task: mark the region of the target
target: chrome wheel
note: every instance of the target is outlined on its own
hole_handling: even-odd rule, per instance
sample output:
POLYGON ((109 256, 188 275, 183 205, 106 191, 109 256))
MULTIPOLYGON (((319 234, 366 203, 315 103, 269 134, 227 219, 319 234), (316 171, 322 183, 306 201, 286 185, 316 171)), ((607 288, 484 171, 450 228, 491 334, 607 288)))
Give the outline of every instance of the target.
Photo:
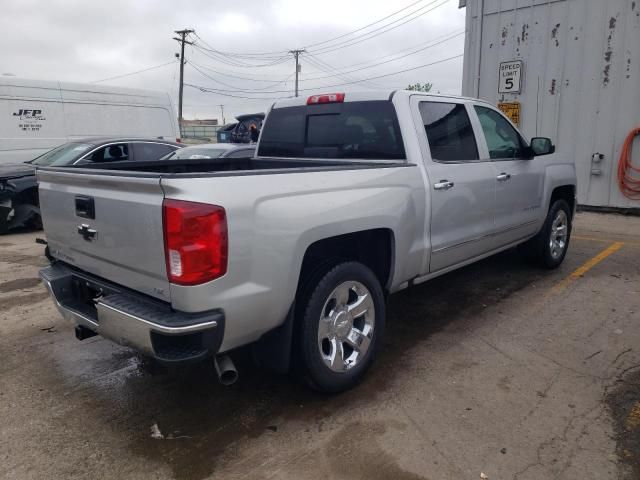
POLYGON ((568 231, 568 220, 565 210, 559 209, 552 223, 549 244, 551 257, 556 261, 562 255, 567 245, 568 231))
POLYGON ((366 354, 372 341, 375 323, 375 308, 371 293, 361 282, 349 281, 338 285, 327 298, 322 310, 318 328, 318 347, 325 365, 335 372, 343 372, 350 369, 359 364, 366 354))

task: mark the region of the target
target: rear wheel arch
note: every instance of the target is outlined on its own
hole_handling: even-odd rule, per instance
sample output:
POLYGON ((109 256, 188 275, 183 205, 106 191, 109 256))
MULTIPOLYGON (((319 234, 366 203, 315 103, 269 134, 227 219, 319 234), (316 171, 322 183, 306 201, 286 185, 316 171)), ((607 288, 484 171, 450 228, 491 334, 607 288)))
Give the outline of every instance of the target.
POLYGON ((340 262, 353 261, 361 263, 371 269, 375 274, 386 293, 390 290, 395 266, 395 237, 393 231, 388 228, 377 228, 338 235, 318 240, 309 245, 304 253, 298 278, 298 292, 304 287, 304 283, 319 270, 325 271, 340 262))

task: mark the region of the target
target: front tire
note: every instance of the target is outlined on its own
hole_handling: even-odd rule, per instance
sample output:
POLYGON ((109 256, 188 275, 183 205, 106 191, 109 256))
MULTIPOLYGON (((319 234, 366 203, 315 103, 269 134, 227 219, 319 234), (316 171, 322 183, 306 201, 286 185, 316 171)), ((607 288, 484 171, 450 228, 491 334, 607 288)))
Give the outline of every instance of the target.
POLYGON ((564 259, 568 249, 572 227, 571 212, 569 205, 565 200, 559 199, 552 204, 542 227, 536 236, 520 246, 520 250, 524 255, 526 259, 537 266, 548 269, 554 269, 560 266, 564 259))
POLYGON ((385 303, 382 288, 376 275, 366 266, 357 262, 346 262, 337 265, 320 277, 318 281, 309 285, 306 293, 302 291, 299 337, 300 356, 302 361, 303 373, 308 383, 316 390, 335 393, 350 389, 362 379, 375 358, 385 325, 385 303))

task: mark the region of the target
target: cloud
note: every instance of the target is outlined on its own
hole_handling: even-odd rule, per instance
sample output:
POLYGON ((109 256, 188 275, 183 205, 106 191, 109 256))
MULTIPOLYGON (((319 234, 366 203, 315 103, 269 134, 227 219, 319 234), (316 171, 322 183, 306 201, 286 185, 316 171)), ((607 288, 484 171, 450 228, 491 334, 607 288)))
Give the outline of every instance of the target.
MULTIPOLYGON (((371 23, 411 3, 407 0, 401 4, 379 0, 325 0, 318 2, 287 0, 253 0, 242 3, 195 0, 178 4, 169 0, 112 0, 108 2, 88 2, 84 0, 4 0, 0 26, 0 40, 4 46, 0 63, 0 73, 9 72, 21 77, 51 80, 90 82, 173 61, 180 46, 172 38, 176 29, 193 28, 208 45, 225 52, 274 52, 314 45, 371 23)), ((458 10, 456 0, 450 2, 383 34, 358 37, 375 27, 309 48, 311 55, 301 55, 301 88, 322 90, 327 86, 404 70, 462 53, 465 37, 460 36, 426 50, 392 61, 390 55, 464 29, 464 10, 458 10), (378 62, 386 63, 343 75, 335 70, 348 71, 378 62), (329 52, 327 47, 345 41, 343 48, 329 52), (372 38, 352 45, 348 43, 367 37, 372 38)), ((226 119, 242 113, 266 110, 273 100, 234 98, 289 96, 293 90, 294 61, 283 53, 271 54, 272 59, 282 57, 282 62, 269 67, 250 67, 255 63, 271 63, 268 59, 252 61, 237 57, 223 57, 188 46, 186 54, 185 82, 228 91, 226 95, 201 92, 185 86, 185 117, 220 117, 220 104, 225 104, 226 119), (207 75, 200 74, 190 63, 200 67, 207 75), (229 90, 255 91, 255 93, 233 92, 229 90)), ((411 83, 430 81, 443 93, 459 93, 462 73, 462 58, 368 82, 337 86, 332 91, 348 91, 365 87, 402 88, 411 83)), ((135 75, 109 81, 103 84, 165 90, 177 99, 177 61, 169 65, 135 75)), ((424 12, 439 4, 431 0, 424 1, 384 23, 422 7, 424 12)))

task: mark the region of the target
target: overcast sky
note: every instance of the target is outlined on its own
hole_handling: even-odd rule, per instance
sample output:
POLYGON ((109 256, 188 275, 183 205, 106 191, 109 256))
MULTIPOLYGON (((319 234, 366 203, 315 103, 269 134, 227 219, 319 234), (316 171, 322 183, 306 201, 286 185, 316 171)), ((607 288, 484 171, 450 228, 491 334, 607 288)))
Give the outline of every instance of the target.
POLYGON ((299 0, 247 0, 243 2, 196 0, 178 2, 167 0, 114 0, 98 2, 83 0, 2 0, 0 74, 10 73, 25 78, 87 82, 95 81, 169 63, 146 72, 106 81, 100 84, 162 90, 170 93, 177 108, 178 62, 174 54, 180 50, 173 30, 188 28, 195 30, 197 36, 189 36, 197 45, 186 49, 185 83, 218 90, 205 93, 191 87, 184 87, 184 118, 220 118, 220 104, 224 104, 227 122, 235 115, 266 110, 275 97, 293 95, 294 59, 283 52, 291 49, 308 47, 310 54, 301 54, 301 82, 302 96, 311 92, 342 91, 367 88, 404 88, 410 83, 431 81, 436 92, 460 94, 463 58, 456 58, 433 65, 360 83, 354 81, 385 75, 453 57, 463 53, 464 9, 458 9, 458 0, 408 0, 391 2, 387 0, 325 0, 316 2, 299 0), (414 5, 378 23, 354 33, 349 33, 413 4, 414 5), (234 54, 273 52, 265 56, 245 57, 234 54))

